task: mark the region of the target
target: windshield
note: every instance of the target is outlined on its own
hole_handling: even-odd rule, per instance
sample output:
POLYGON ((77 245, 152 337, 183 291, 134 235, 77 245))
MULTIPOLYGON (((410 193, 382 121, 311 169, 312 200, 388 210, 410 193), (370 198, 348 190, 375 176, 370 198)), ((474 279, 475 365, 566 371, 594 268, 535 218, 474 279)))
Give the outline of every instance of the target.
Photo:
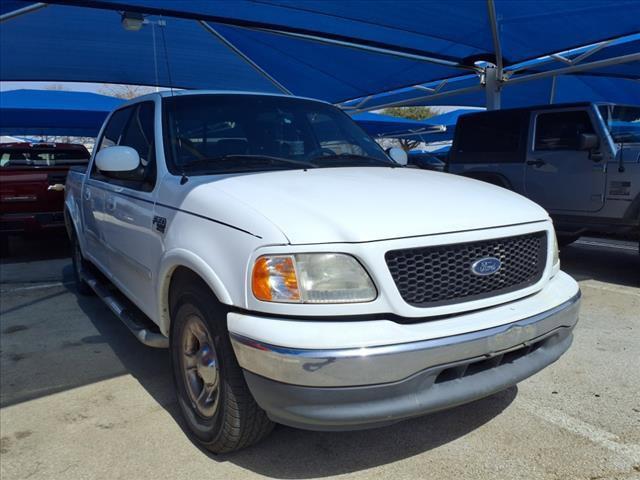
POLYGON ((331 105, 303 99, 260 95, 211 95, 203 94, 168 97, 163 99, 165 152, 169 169, 174 174, 205 174, 346 166, 397 166, 370 137, 359 128, 347 115, 331 105))
POLYGON ((599 110, 612 137, 614 142, 619 143, 640 143, 640 107, 609 105, 600 105, 599 110))
POLYGON ((44 167, 63 166, 86 165, 88 162, 90 154, 86 149, 73 149, 45 148, 36 146, 32 147, 4 147, 0 146, 0 167, 44 167))

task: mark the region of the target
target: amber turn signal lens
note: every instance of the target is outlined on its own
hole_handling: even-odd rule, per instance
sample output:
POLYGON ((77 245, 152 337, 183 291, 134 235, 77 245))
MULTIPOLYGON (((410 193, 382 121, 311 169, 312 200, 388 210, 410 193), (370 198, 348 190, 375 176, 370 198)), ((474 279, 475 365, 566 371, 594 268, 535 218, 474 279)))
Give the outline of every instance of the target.
POLYGON ((286 302, 300 302, 300 294, 294 260, 292 256, 284 255, 282 256, 264 256, 257 259, 254 266, 252 274, 252 291, 254 296, 258 299, 263 301, 286 302))

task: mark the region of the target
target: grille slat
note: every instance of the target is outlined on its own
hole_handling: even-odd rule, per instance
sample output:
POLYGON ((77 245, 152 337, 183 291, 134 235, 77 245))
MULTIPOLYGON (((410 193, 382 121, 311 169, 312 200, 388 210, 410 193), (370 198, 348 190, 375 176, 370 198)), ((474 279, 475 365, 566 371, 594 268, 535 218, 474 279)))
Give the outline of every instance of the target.
POLYGON ((388 251, 385 257, 390 272, 403 299, 412 306, 425 307, 440 306, 494 296, 525 288, 538 282, 542 276, 546 262, 547 246, 546 231, 485 241, 388 251), (493 274, 485 276, 478 276, 472 272, 471 267, 474 262, 484 257, 496 257, 502 262, 500 270, 493 274))

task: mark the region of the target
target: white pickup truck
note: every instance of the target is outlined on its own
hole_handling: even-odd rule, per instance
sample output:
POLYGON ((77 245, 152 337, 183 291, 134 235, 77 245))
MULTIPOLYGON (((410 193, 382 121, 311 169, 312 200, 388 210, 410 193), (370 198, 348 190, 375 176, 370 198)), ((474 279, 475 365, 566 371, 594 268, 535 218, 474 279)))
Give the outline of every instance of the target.
POLYGON ((80 293, 96 292, 145 345, 169 347, 179 405, 193 434, 210 450, 223 453, 247 446, 269 434, 274 422, 313 430, 345 430, 379 426, 468 402, 512 386, 558 359, 569 348, 578 315, 580 292, 576 282, 560 270, 554 230, 547 213, 536 204, 508 190, 467 178, 404 167, 402 155, 392 151, 396 163, 341 110, 320 101, 277 95, 218 92, 163 92, 135 99, 113 112, 102 127, 87 172, 70 171, 67 182, 65 219, 74 250, 76 280, 80 293))

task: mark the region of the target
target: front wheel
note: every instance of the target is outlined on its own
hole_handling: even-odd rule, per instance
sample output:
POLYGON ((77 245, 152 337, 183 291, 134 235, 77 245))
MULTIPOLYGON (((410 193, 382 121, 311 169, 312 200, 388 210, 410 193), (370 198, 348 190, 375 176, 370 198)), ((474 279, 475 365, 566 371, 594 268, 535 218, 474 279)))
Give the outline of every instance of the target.
POLYGON ((172 327, 170 344, 173 374, 179 405, 190 429, 199 442, 214 453, 224 453, 244 448, 259 441, 271 432, 273 425, 265 413, 254 401, 244 379, 242 371, 235 358, 226 327, 224 311, 207 287, 197 282, 190 283, 181 288, 172 317, 172 327))

